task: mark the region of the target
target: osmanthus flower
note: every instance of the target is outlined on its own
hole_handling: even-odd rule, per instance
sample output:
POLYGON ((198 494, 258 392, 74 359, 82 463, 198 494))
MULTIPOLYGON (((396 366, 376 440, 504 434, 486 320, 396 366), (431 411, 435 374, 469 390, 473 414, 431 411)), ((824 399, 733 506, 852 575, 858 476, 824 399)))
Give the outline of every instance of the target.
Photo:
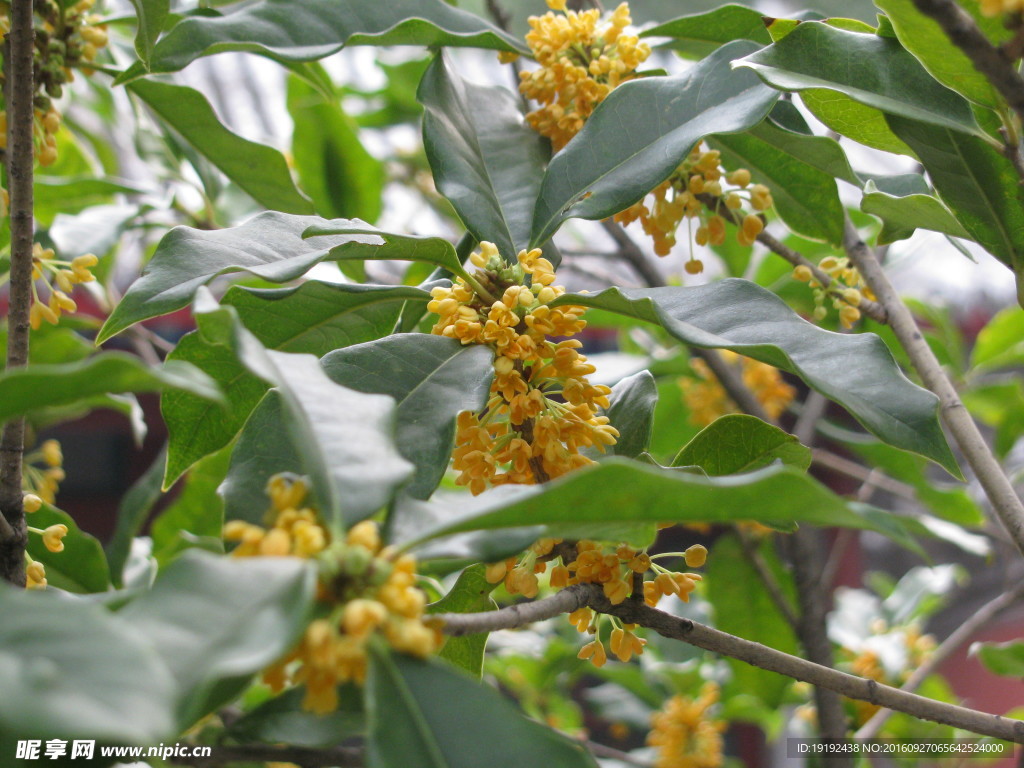
POLYGON ((98 258, 92 254, 81 255, 70 261, 57 259, 53 249, 45 249, 36 242, 33 246, 33 263, 32 304, 30 308, 30 324, 33 330, 38 330, 44 320, 56 325, 62 312, 73 313, 77 311, 77 304, 69 295, 77 284, 96 280, 90 270, 98 263, 98 258), (49 292, 49 299, 45 302, 41 299, 36 282, 41 280, 49 292))
POLYGON ((546 0, 551 11, 541 16, 531 16, 528 20, 531 30, 526 36, 526 41, 540 67, 534 70, 521 72, 520 93, 542 105, 527 114, 527 121, 538 133, 549 138, 555 151, 561 149, 581 128, 596 106, 618 85, 636 76, 636 70, 650 54, 650 47, 635 36, 623 33, 631 22, 628 4, 623 2, 604 20, 598 10, 566 11, 566 0, 546 0))
POLYGON ((362 685, 367 675, 367 644, 378 637, 400 652, 423 658, 441 647, 441 634, 423 622, 426 597, 417 587, 416 559, 383 546, 376 522, 363 521, 352 526, 341 540, 334 540, 311 506, 303 506, 308 491, 304 479, 276 474, 267 485, 271 504, 267 528, 235 519, 224 526, 224 539, 239 542, 230 555, 237 557, 256 556, 291 556, 317 559, 319 578, 315 616, 295 649, 264 672, 264 681, 277 692, 290 683, 305 685, 304 709, 324 715, 338 707, 337 685, 349 681, 362 685))
POLYGON ((875 301, 876 297, 859 272, 852 264, 848 257, 825 256, 819 263, 819 268, 832 279, 827 289, 817 280, 809 267, 805 265, 796 266, 792 274, 793 278, 802 282, 807 282, 812 289, 815 303, 813 315, 816 320, 823 320, 827 314, 825 303, 826 299, 830 299, 834 309, 838 310, 840 322, 843 328, 849 329, 860 319, 861 313, 858 307, 864 299, 875 301))
POLYGON ((22 487, 25 492, 24 502, 26 513, 38 510, 42 503, 54 504, 60 483, 66 478, 62 465, 63 457, 59 441, 52 439, 47 439, 36 449, 27 453, 24 458, 22 487), (37 464, 42 464, 45 468, 40 468, 37 464))
POLYGON ((726 727, 726 721, 714 718, 710 711, 718 701, 719 689, 715 683, 707 682, 696 699, 678 694, 669 699, 663 708, 652 716, 651 723, 652 727, 646 742, 657 749, 654 768, 719 768, 723 763, 723 744, 722 733, 726 727))
POLYGON ((459 277, 451 287, 434 287, 427 309, 439 315, 432 333, 458 339, 464 344, 484 344, 495 350, 494 375, 489 402, 481 413, 463 412, 458 416, 453 465, 458 474, 456 482, 477 494, 494 485, 540 483, 594 462, 580 451, 591 446, 600 451, 615 443, 619 433, 599 411, 609 406, 610 387, 591 384, 587 377, 596 370, 578 350, 582 343, 571 338, 585 327, 583 306, 550 306, 566 290, 554 283, 553 265, 537 249, 520 252, 514 265, 507 266, 492 243, 481 242, 481 250, 470 258, 478 270, 467 280, 459 277))
MULTIPOLYGON (((703 359, 692 359, 689 363, 695 377, 682 377, 679 381, 684 400, 690 412, 689 421, 698 426, 707 426, 721 416, 740 411, 703 359)), ((726 362, 738 365, 743 382, 761 404, 768 416, 773 419, 781 415, 795 396, 796 390, 783 379, 779 370, 765 363, 741 356, 729 350, 724 350, 720 353, 726 362)))

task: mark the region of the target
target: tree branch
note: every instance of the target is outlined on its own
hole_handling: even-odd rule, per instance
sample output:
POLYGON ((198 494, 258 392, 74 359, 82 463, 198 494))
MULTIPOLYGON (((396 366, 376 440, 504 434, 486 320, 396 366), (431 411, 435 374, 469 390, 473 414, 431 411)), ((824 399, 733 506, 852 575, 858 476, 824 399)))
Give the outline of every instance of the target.
POLYGON ((208 768, 242 762, 270 762, 293 763, 305 768, 360 768, 364 765, 363 751, 357 748, 347 747, 313 748, 293 746, 279 746, 254 744, 237 746, 213 746, 211 755, 207 757, 170 757, 166 759, 172 764, 208 768))
POLYGON ((738 526, 736 532, 745 556, 763 582, 770 597, 787 623, 788 623, 795 633, 798 627, 798 618, 789 600, 783 592, 778 582, 772 574, 757 548, 757 544, 748 533, 738 526))
POLYGON ((428 615, 423 621, 432 625, 439 625, 444 633, 456 637, 466 635, 521 627, 534 622, 546 620, 565 613, 571 613, 586 604, 587 592, 579 587, 568 587, 551 596, 530 602, 520 603, 493 611, 474 613, 440 613, 428 615))
POLYGON ((844 235, 844 248, 851 259, 888 313, 890 326, 924 383, 940 399, 940 409, 945 422, 979 481, 994 509, 1020 552, 1024 555, 1024 505, 960 399, 955 388, 924 338, 910 311, 902 301, 873 253, 863 242, 851 222, 847 218, 844 235))
MULTIPOLYGON (((29 334, 29 311, 31 299, 33 228, 33 176, 34 154, 33 131, 34 113, 33 104, 34 86, 33 69, 34 43, 33 2, 12 2, 9 12, 11 28, 5 40, 4 60, 8 132, 6 157, 10 200, 10 285, 8 319, 7 369, 26 365, 28 360, 29 334)), ((0 437, 0 510, 4 523, 0 528, 0 577, 19 586, 25 584, 24 553, 27 540, 21 489, 25 427, 23 417, 7 421, 0 437)))
MULTIPOLYGON (((1024 584, 1003 593, 983 606, 944 640, 933 652, 931 656, 913 672, 900 689, 912 693, 948 658, 973 636, 979 630, 1007 608, 1024 596, 1024 584)), ((892 709, 880 709, 854 734, 857 739, 874 739, 893 713, 892 709)))

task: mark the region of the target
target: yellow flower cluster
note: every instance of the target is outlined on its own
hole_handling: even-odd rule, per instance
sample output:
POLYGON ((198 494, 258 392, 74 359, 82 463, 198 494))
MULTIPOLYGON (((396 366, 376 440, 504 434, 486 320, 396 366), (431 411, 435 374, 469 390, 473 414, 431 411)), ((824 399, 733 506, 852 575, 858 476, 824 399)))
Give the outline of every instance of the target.
MULTIPOLYGON (((547 572, 549 562, 560 561, 550 570, 549 585, 557 589, 584 583, 601 584, 604 595, 614 605, 620 604, 631 594, 634 574, 644 575, 651 573, 654 579, 643 582, 643 598, 648 605, 655 606, 662 596, 674 594, 687 603, 701 576, 694 573, 676 573, 655 564, 647 551, 622 543, 609 553, 599 542, 584 540, 569 545, 558 539, 540 539, 520 558, 515 557, 488 565, 485 578, 491 583, 503 581, 507 592, 531 598, 538 594, 540 586, 537 576, 547 572)), ((569 619, 579 632, 594 634, 594 639, 580 650, 578 656, 600 667, 607 661, 607 653, 599 636, 599 617, 587 606, 570 614, 569 619)), ((646 641, 633 635, 634 625, 626 625, 612 617, 613 628, 609 640, 611 653, 624 662, 641 653, 646 641)), ((687 566, 693 568, 701 567, 706 561, 707 549, 701 545, 693 545, 684 552, 658 554, 653 558, 682 557, 687 566)))
MULTIPOLYGON (((676 244, 678 227, 684 218, 700 221, 692 239, 699 245, 723 245, 726 238, 726 221, 720 213, 722 206, 731 213, 733 219, 741 217, 736 239, 742 246, 751 246, 764 227, 764 219, 755 212, 743 213, 744 204, 757 213, 772 208, 773 202, 769 189, 761 184, 752 184, 749 170, 742 168, 727 173, 720 166, 719 150, 705 150, 699 141, 683 162, 670 177, 651 192, 650 198, 640 201, 613 217, 618 222, 626 226, 639 219, 646 234, 652 238, 656 255, 667 256, 676 244)), ((691 254, 684 267, 688 275, 703 272, 703 263, 691 254)))
POLYGON ((49 438, 41 444, 39 448, 25 455, 22 486, 26 493, 23 501, 26 512, 33 512, 38 510, 42 503, 54 504, 60 483, 65 479, 65 473, 62 467, 63 457, 59 441, 49 438), (34 465, 39 462, 45 465, 45 470, 34 465))
MULTIPOLYGON (((37 18, 35 26, 35 64, 37 93, 34 98, 36 155, 42 166, 52 165, 57 159, 56 134, 61 124, 61 116, 51 101, 61 97, 64 85, 74 80, 73 68, 81 67, 94 61, 99 50, 108 44, 107 25, 98 23, 100 18, 89 13, 95 0, 83 0, 68 7, 55 0, 41 0, 33 3, 37 18)), ((0 10, 0 43, 10 29, 10 20, 5 3, 0 10)), ((6 148, 6 112, 0 112, 0 149, 6 148)), ((0 85, 4 79, 0 73, 0 85)))
POLYGON ((700 696, 695 699, 679 695, 673 696, 661 711, 656 712, 652 717, 652 728, 647 740, 649 745, 658 748, 654 768, 719 768, 723 762, 723 743, 722 734, 726 726, 725 722, 709 716, 708 711, 718 702, 719 690, 716 684, 709 682, 703 686, 700 696))
POLYGON ((79 256, 70 261, 58 260, 53 249, 44 249, 38 242, 33 247, 33 274, 32 293, 33 299, 30 311, 30 326, 35 330, 41 327, 43 320, 56 325, 62 312, 73 313, 77 311, 77 303, 68 295, 73 291, 76 284, 94 281, 95 278, 90 269, 98 263, 98 258, 91 253, 79 256), (41 279, 50 293, 48 302, 43 302, 40 298, 36 282, 41 279), (54 288, 48 272, 52 274, 53 280, 59 288, 54 288))
MULTIPOLYGON (((690 366, 697 378, 683 377, 679 381, 683 396, 690 413, 689 421, 698 426, 707 426, 721 416, 739 411, 714 374, 703 360, 691 359, 690 366)), ((742 362, 741 376, 743 382, 761 404, 768 416, 775 420, 781 415, 795 396, 796 390, 783 379, 778 369, 756 360, 740 356, 730 350, 722 350, 720 354, 724 360, 734 365, 742 362)))
POLYGON ((982 14, 988 17, 992 17, 1001 16, 1005 14, 1019 14, 1024 12, 1024 0, 980 0, 980 5, 982 14))
POLYGON ((579 451, 592 445, 601 450, 615 443, 619 433, 598 410, 609 406, 609 387, 590 384, 586 376, 596 370, 578 350, 582 343, 570 338, 555 342, 548 337, 571 337, 585 328, 582 306, 553 307, 549 305, 566 291, 554 283, 553 265, 537 250, 519 252, 517 265, 506 267, 493 243, 481 242, 481 251, 470 258, 479 269, 467 279, 458 278, 452 286, 434 288, 427 308, 440 316, 432 332, 460 340, 464 344, 486 344, 495 351, 494 376, 489 400, 482 414, 463 412, 458 416, 453 465, 459 474, 456 481, 477 495, 491 485, 540 483, 593 462, 579 451), (529 275, 531 286, 524 285, 529 275))
POLYGON ((581 128, 594 109, 618 84, 634 77, 638 66, 650 55, 650 47, 635 36, 622 34, 631 21, 628 3, 623 3, 602 23, 600 11, 595 9, 579 12, 566 10, 566 0, 546 0, 553 12, 528 18, 531 30, 526 36, 526 40, 540 68, 520 74, 520 91, 526 97, 540 103, 540 107, 527 115, 527 121, 538 133, 549 138, 555 151, 561 149, 581 128))
POLYGON ((349 681, 363 684, 367 670, 367 643, 373 635, 383 636, 396 651, 424 658, 440 646, 441 636, 422 622, 426 596, 416 587, 416 559, 383 546, 376 523, 366 520, 351 527, 343 541, 332 541, 329 532, 319 523, 315 510, 302 505, 308 491, 304 481, 277 474, 268 485, 272 523, 269 529, 242 521, 231 521, 225 525, 224 539, 239 542, 232 556, 278 556, 317 557, 321 565, 316 619, 310 623, 296 648, 264 672, 264 680, 277 692, 289 683, 306 685, 303 708, 322 715, 338 708, 337 685, 349 681))
POLYGON ((852 266, 848 257, 826 256, 819 263, 819 268, 829 276, 832 281, 826 290, 807 265, 798 265, 793 272, 793 278, 799 281, 808 283, 812 289, 815 303, 814 319, 821 320, 828 314, 824 304, 827 298, 831 298, 833 308, 838 310, 840 322, 843 328, 849 329, 860 319, 861 313, 858 307, 864 299, 874 301, 876 297, 866 283, 856 268, 852 266))

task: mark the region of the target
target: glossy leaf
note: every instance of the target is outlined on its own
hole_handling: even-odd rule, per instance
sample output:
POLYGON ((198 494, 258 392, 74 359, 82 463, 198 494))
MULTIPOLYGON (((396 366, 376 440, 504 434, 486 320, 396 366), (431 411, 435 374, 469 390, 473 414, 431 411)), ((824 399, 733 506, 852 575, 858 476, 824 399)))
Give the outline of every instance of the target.
MULTIPOLYGON (((485 577, 486 565, 476 564, 465 568, 443 598, 427 607, 427 613, 476 613, 497 609, 497 604, 489 595, 499 585, 489 583, 485 577)), ((481 677, 483 672, 484 656, 488 633, 477 633, 458 637, 448 637, 438 654, 442 658, 477 678, 481 677)))
POLYGON ((913 178, 920 179, 925 191, 902 195, 888 193, 878 188, 875 181, 870 180, 866 183, 860 209, 883 220, 882 230, 878 237, 878 245, 886 244, 909 237, 918 228, 941 232, 952 236, 966 238, 970 237, 943 202, 932 195, 921 177, 914 174, 913 178))
POLYGON ((820 121, 837 134, 872 148, 888 152, 914 157, 913 151, 891 131, 885 118, 885 113, 880 110, 861 103, 840 92, 818 88, 810 88, 800 92, 801 99, 809 111, 820 121))
POLYGON ((437 188, 452 204, 467 229, 477 240, 494 242, 506 259, 511 259, 529 243, 533 211, 548 154, 544 141, 523 119, 519 100, 504 88, 479 85, 463 80, 445 54, 438 54, 425 73, 417 95, 425 110, 423 127, 424 145, 437 188))
POLYGON ((683 16, 643 30, 641 37, 663 37, 672 38, 667 46, 688 56, 703 57, 721 45, 736 40, 744 39, 765 45, 772 43, 762 14, 747 6, 728 4, 709 11, 683 16))
POLYGON ((385 171, 382 162, 367 152, 360 140, 358 127, 353 119, 343 111, 337 97, 329 102, 313 88, 292 74, 287 81, 287 108, 295 126, 292 138, 292 158, 302 188, 311 198, 318 214, 328 218, 359 218, 372 223, 381 213, 385 171))
POLYGON ((339 687, 339 708, 327 714, 316 714, 302 709, 302 701, 306 693, 305 687, 292 688, 264 702, 229 725, 225 731, 229 737, 240 742, 283 743, 293 746, 326 748, 337 745, 347 738, 363 734, 365 727, 365 717, 362 706, 363 692, 356 684, 347 684, 339 687))
POLYGON ((315 574, 311 564, 294 558, 229 558, 190 551, 162 571, 151 590, 121 609, 118 616, 151 642, 174 677, 175 694, 169 697, 176 708, 177 722, 182 729, 237 695, 253 675, 288 652, 303 631, 314 599, 315 574))
POLYGON ((50 552, 43 543, 41 535, 29 534, 27 552, 33 559, 44 563, 48 583, 55 587, 77 593, 105 592, 110 587, 110 573, 102 545, 95 537, 81 530, 70 515, 52 506, 44 504, 38 511, 28 516, 27 524, 44 530, 51 525, 64 524, 69 531, 62 541, 64 547, 61 552, 50 552))
POLYGON ((821 88, 840 92, 862 104, 893 114, 962 132, 985 136, 975 120, 968 103, 959 95, 936 82, 912 55, 893 39, 837 29, 825 23, 808 21, 800 24, 780 41, 737 62, 737 66, 753 68, 766 82, 780 89, 792 91, 821 88))
POLYGON ((684 446, 672 462, 672 467, 698 466, 710 476, 730 475, 759 469, 777 460, 784 464, 807 470, 811 462, 811 451, 794 436, 755 417, 744 414, 729 414, 719 418, 699 433, 684 446))
POLYGON ((596 109, 578 135, 553 158, 544 177, 534 215, 532 244, 536 245, 549 239, 566 219, 574 217, 589 219, 603 219, 635 203, 669 176, 698 140, 711 133, 721 134, 743 131, 760 122, 779 96, 745 70, 734 70, 730 63, 755 48, 755 44, 739 40, 722 47, 682 75, 646 78, 628 82, 615 89, 596 109))
MULTIPOLYGON (((294 216, 276 212, 265 212, 236 227, 210 231, 178 226, 162 238, 140 278, 132 284, 99 333, 97 342, 101 343, 134 323, 183 308, 189 304, 198 289, 218 276, 243 271, 272 282, 285 282, 301 276, 313 266, 326 258, 330 248, 340 242, 339 238, 322 239, 316 238, 304 239, 300 236, 310 225, 323 221, 315 217, 294 216)), ((373 238, 356 236, 345 239, 373 243, 373 238)))
POLYGON ((457 414, 461 411, 479 411, 486 405, 493 373, 491 349, 478 345, 464 346, 457 339, 421 334, 398 334, 381 339, 337 350, 323 358, 322 367, 331 380, 357 392, 388 395, 397 402, 397 424, 396 441, 403 456, 415 465, 416 472, 405 492, 416 498, 428 498, 439 483, 449 463, 457 414))
POLYGON ((367 682, 368 731, 367 761, 376 768, 478 768, 482 763, 491 768, 520 768, 524 765, 556 765, 560 768, 596 768, 596 763, 579 744, 556 732, 522 716, 515 706, 496 691, 441 663, 415 659, 377 647, 372 650, 369 676, 367 682))
POLYGON ((205 374, 193 366, 179 361, 171 361, 158 368, 151 368, 134 356, 118 352, 104 352, 93 357, 69 364, 39 365, 0 372, 0 422, 41 409, 70 405, 102 395, 132 392, 152 392, 174 388, 183 390, 211 401, 220 401, 222 396, 215 383, 205 374))
POLYGON ((189 87, 150 80, 139 80, 128 86, 129 90, 149 106, 163 122, 171 127, 198 152, 261 205, 269 209, 296 214, 312 213, 312 204, 295 188, 284 156, 273 148, 246 140, 226 128, 220 121, 203 94, 189 87))
POLYGON ((170 0, 130 0, 136 12, 138 23, 135 41, 135 48, 142 62, 148 62, 154 45, 162 30, 169 14, 170 6, 170 0))
POLYGON ((645 370, 619 381, 612 388, 610 399, 610 406, 606 411, 610 424, 619 431, 618 441, 610 449, 611 454, 632 458, 636 458, 648 449, 653 431, 654 410, 658 400, 658 392, 654 378, 649 371, 645 370))
POLYGON ((94 739, 103 743, 150 745, 172 737, 177 731, 171 707, 175 683, 168 669, 143 636, 124 621, 100 607, 51 595, 39 595, 4 584, 0 586, 0 609, 5 619, 0 625, 0 686, 5 693, 0 699, 0 745, 8 756, 14 754, 16 738, 94 739))
POLYGON ((155 47, 150 63, 153 72, 175 72, 201 56, 230 51, 256 52, 282 62, 303 62, 324 58, 337 52, 345 45, 379 45, 464 46, 513 51, 525 50, 522 42, 475 15, 453 7, 440 0, 418 0, 414 8, 402 0, 379 0, 369 5, 362 0, 308 0, 299 5, 287 0, 262 0, 222 16, 199 16, 186 19, 175 26, 155 47))
POLYGON ((596 295, 572 294, 556 300, 560 304, 575 304, 601 309, 657 324, 684 343, 700 347, 729 349, 800 376, 808 385, 847 408, 869 431, 895 446, 928 456, 958 477, 959 472, 938 423, 938 401, 934 395, 913 384, 903 376, 884 343, 873 334, 833 334, 804 321, 775 296, 746 280, 729 279, 692 288, 608 289, 596 295))
POLYGON ((459 503, 458 511, 435 504, 431 513, 409 515, 404 527, 396 528, 394 542, 407 545, 458 532, 541 525, 559 526, 566 537, 592 524, 658 522, 734 522, 742 520, 807 523, 818 525, 876 530, 911 548, 917 548, 893 515, 843 500, 799 470, 784 466, 772 466, 738 476, 716 478, 612 457, 596 465, 588 466, 542 486, 503 486, 459 503))
POLYGON ((1010 641, 1002 643, 986 643, 980 642, 971 644, 969 651, 970 655, 976 656, 987 669, 997 675, 1019 679, 1024 678, 1024 642, 1018 641, 1010 641))
POLYGON ((1015 272, 1019 299, 1024 302, 1024 191, 1010 161, 983 141, 954 131, 890 115, 887 120, 893 131, 911 146, 928 172, 936 190, 970 236, 990 253, 1015 272))
POLYGON ((750 129, 749 134, 809 166, 825 173, 834 178, 861 187, 861 181, 853 171, 845 152, 837 141, 829 137, 813 135, 799 111, 792 102, 780 101, 764 121, 750 129))

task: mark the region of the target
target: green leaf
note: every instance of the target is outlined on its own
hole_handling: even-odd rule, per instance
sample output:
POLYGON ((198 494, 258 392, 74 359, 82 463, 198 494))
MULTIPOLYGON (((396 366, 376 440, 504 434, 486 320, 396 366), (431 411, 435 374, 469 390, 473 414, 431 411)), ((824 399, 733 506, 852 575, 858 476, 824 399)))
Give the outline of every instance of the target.
MULTIPOLYGON (((963 51, 954 44, 936 21, 917 10, 912 0, 875 0, 875 4, 887 15, 901 44, 920 61, 923 66, 936 80, 974 102, 983 106, 999 109, 1003 102, 985 75, 978 71, 963 51)), ((973 16, 975 22, 983 28, 986 35, 997 45, 1012 36, 998 19, 982 16, 977 3, 965 2, 960 6, 973 16)))
POLYGON ((200 460, 190 469, 181 489, 171 504, 164 509, 153 521, 150 529, 153 545, 153 555, 161 565, 168 563, 183 550, 193 546, 223 554, 224 548, 222 533, 224 520, 223 503, 218 494, 218 489, 226 474, 229 462, 230 451, 225 448, 200 460))
POLYGON ((938 421, 938 400, 933 394, 911 383, 903 376, 884 343, 874 334, 835 334, 805 322, 778 298, 749 281, 728 279, 702 286, 620 290, 614 287, 595 295, 567 294, 555 303, 579 305, 606 310, 660 325, 682 342, 698 347, 729 349, 798 375, 810 386, 846 408, 868 430, 890 444, 931 458, 959 478, 959 473, 938 421))
POLYGON ((493 375, 493 354, 490 349, 479 345, 463 346, 457 339, 421 334, 397 334, 382 339, 337 350, 322 358, 322 367, 332 381, 359 392, 388 395, 397 403, 397 428, 396 441, 403 456, 415 465, 417 471, 405 492, 416 498, 428 498, 440 482, 449 463, 457 414, 461 411, 479 411, 486 405, 493 375))
POLYGON ((379 0, 369 5, 363 0, 307 0, 299 6, 289 0, 262 0, 222 16, 188 18, 176 25, 155 47, 150 63, 152 72, 170 72, 180 70, 199 57, 227 51, 244 51, 258 53, 283 62, 305 62, 324 58, 338 52, 344 45, 392 45, 461 46, 525 52, 523 42, 477 16, 449 5, 441 0, 420 0, 413 6, 403 0, 379 0))
POLYGON ((835 133, 872 148, 892 153, 914 157, 913 151, 890 130, 883 111, 865 105, 840 92, 818 88, 811 88, 800 92, 801 99, 812 114, 835 133))
MULTIPOLYGON (((927 193, 889 194, 879 189, 874 181, 869 179, 866 183, 860 209, 883 220, 883 228, 878 237, 878 245, 887 244, 910 236, 917 227, 957 237, 970 238, 968 234, 941 200, 927 193)), ((914 173, 910 175, 917 179, 922 179, 914 173)))
MULTIPOLYGON (((757 182, 765 184, 771 191, 777 212, 790 229, 806 237, 839 245, 842 239, 845 208, 839 199, 836 181, 830 174, 812 167, 793 155, 750 133, 740 133, 709 138, 709 145, 720 150, 727 168, 745 167, 749 170, 757 182)), ((766 131, 775 131, 775 135, 784 134, 781 130, 768 127, 766 131)))
POLYGON ((1024 191, 1010 161, 983 141, 945 128, 928 125, 891 114, 887 119, 892 130, 913 148, 927 171, 936 190, 970 236, 990 253, 1015 272, 1020 300, 1024 302, 1024 191))
POLYGON ((255 289, 236 286, 228 290, 221 303, 235 308, 243 325, 257 337, 265 347, 285 352, 308 353, 321 357, 330 351, 379 338, 391 332, 403 308, 409 302, 424 306, 431 298, 428 290, 414 287, 382 285, 339 284, 308 280, 298 286, 278 289, 255 289))
POLYGON ((61 177, 37 176, 34 181, 33 190, 36 217, 42 225, 49 226, 58 213, 74 214, 93 206, 113 202, 113 196, 118 194, 133 195, 142 194, 145 190, 119 179, 85 176, 61 177))
POLYGON ((523 716, 513 705, 494 690, 451 668, 432 661, 422 661, 376 647, 371 650, 371 664, 367 683, 368 735, 368 762, 376 768, 478 768, 484 763, 490 768, 520 768, 525 765, 552 765, 561 768, 596 768, 596 764, 579 744, 523 716))
POLYGON ((349 235, 345 242, 332 248, 329 257, 339 261, 350 259, 387 260, 408 260, 433 264, 458 275, 466 274, 452 244, 443 238, 414 236, 384 232, 361 221, 340 219, 312 225, 303 232, 303 238, 312 238, 329 235, 349 235))
POLYGON ((894 39, 841 30, 822 22, 803 22, 781 40, 737 62, 737 67, 750 67, 774 87, 789 91, 823 88, 839 92, 862 104, 893 114, 989 139, 977 123, 967 101, 935 81, 912 55, 894 39))
POLYGON ((287 80, 287 108, 295 126, 292 138, 292 156, 301 186, 311 197, 318 214, 328 218, 358 218, 373 222, 380 215, 385 174, 383 163, 367 152, 360 140, 358 127, 353 119, 343 111, 338 100, 327 101, 313 88, 292 74, 287 80))
POLYGON ((281 657, 290 649, 305 628, 315 594, 315 571, 311 564, 294 558, 231 558, 189 551, 161 572, 152 589, 120 610, 119 616, 150 641, 174 676, 175 692, 169 699, 175 708, 179 727, 184 728, 238 694, 253 675, 281 657))
POLYGON ((786 466, 772 466, 737 476, 716 478, 612 457, 601 463, 577 470, 542 486, 500 487, 470 500, 460 501, 458 511, 434 505, 433 513, 410 514, 395 531, 393 542, 409 546, 434 538, 460 532, 541 525, 559 525, 568 538, 570 531, 592 524, 652 522, 695 522, 718 523, 754 520, 770 523, 803 522, 823 526, 876 530, 913 549, 918 549, 894 515, 843 500, 800 470, 786 466))
POLYGON ((40 409, 74 404, 97 396, 130 392, 154 392, 172 388, 184 390, 212 401, 219 401, 222 397, 216 385, 210 378, 193 366, 179 361, 171 361, 158 368, 149 368, 135 356, 117 352, 106 352, 74 363, 50 365, 39 365, 0 372, 0 422, 40 409))
POLYGON ((68 534, 63 538, 64 550, 57 553, 50 552, 43 543, 42 536, 30 533, 27 548, 28 555, 45 565, 47 582, 55 587, 76 593, 93 593, 106 591, 110 585, 110 574, 103 547, 95 537, 81 530, 68 514, 45 503, 38 511, 28 516, 27 523, 33 527, 44 529, 55 524, 64 524, 68 529, 68 534))
POLYGON ((970 646, 969 655, 977 656, 983 665, 991 672, 997 675, 1019 679, 1024 678, 1024 642, 1015 640, 1001 643, 976 642, 970 646))
POLYGON ((162 660, 131 625, 103 609, 79 600, 62 599, 55 594, 40 595, 5 584, 0 585, 0 610, 5 619, 0 625, 0 686, 5 694, 0 699, 0 746, 6 756, 14 755, 15 740, 27 738, 93 739, 102 743, 152 745, 178 733, 172 710, 174 680, 162 660))
POLYGON ((645 78, 628 82, 615 89, 597 108, 577 136, 553 158, 545 174, 533 219, 533 246, 547 241, 567 218, 602 219, 630 206, 671 175, 698 140, 711 133, 721 134, 743 131, 760 122, 779 96, 744 70, 733 70, 730 62, 757 47, 753 43, 738 41, 723 46, 682 75, 645 78))
MULTIPOLYGON (((198 289, 220 275, 243 271, 272 282, 286 282, 301 276, 313 266, 326 258, 331 247, 338 244, 338 239, 304 239, 300 236, 310 225, 323 221, 316 217, 295 216, 276 212, 265 212, 236 227, 210 231, 180 226, 173 229, 162 238, 140 278, 132 284, 99 333, 97 343, 103 342, 136 322, 178 310, 188 305, 198 289)), ((373 244, 374 239, 367 237, 346 238, 373 244)))
MULTIPOLYGON (((486 565, 476 564, 467 568, 460 574, 455 583, 443 598, 427 607, 427 614, 444 613, 477 613, 496 609, 497 605, 490 595, 498 585, 489 583, 485 577, 486 565)), ((483 673, 484 655, 489 633, 477 633, 458 637, 448 637, 437 655, 479 679, 483 673)))
POLYGON ((246 140, 227 129, 220 121, 203 94, 189 87, 150 80, 139 80, 128 86, 129 90, 149 106, 163 122, 172 128, 197 151, 262 206, 288 213, 303 214, 312 212, 312 204, 295 187, 283 154, 270 147, 246 140))
POLYGON ((648 449, 653 431, 654 411, 658 401, 657 386, 651 372, 644 370, 638 373, 623 379, 613 386, 610 398, 610 406, 606 411, 610 424, 619 431, 618 441, 610 449, 611 454, 632 458, 636 458, 648 449))
POLYGON ((131 551, 133 539, 141 530, 154 506, 163 494, 161 482, 163 475, 167 449, 163 449, 143 475, 126 491, 118 506, 115 530, 106 546, 106 554, 109 565, 111 581, 116 588, 123 587, 123 572, 131 551))
POLYGON ((145 63, 149 61, 153 46, 162 31, 170 10, 170 0, 130 0, 136 11, 138 23, 135 41, 135 48, 141 61, 145 63))
POLYGON ((703 57, 725 43, 742 39, 766 45, 772 43, 762 14, 750 7, 732 4, 727 4, 709 11, 680 17, 644 30, 640 37, 667 37, 673 39, 667 46, 693 59, 703 57))
POLYGON ((417 95, 425 110, 423 127, 424 145, 437 188, 452 204, 465 226, 477 240, 494 242, 507 261, 529 243, 533 212, 548 154, 545 141, 523 121, 519 100, 505 88, 475 85, 463 79, 447 57, 442 53, 437 55, 423 77, 417 95))
POLYGON ((232 739, 243 742, 282 743, 294 746, 317 748, 332 747, 353 736, 361 735, 365 730, 365 717, 362 704, 363 691, 355 684, 346 684, 338 688, 339 706, 337 710, 323 715, 315 714, 302 708, 302 701, 306 692, 304 687, 292 688, 264 702, 232 723, 226 728, 226 735, 232 739))
POLYGON ((971 368, 983 367, 988 368, 1007 367, 1024 363, 1024 311, 1017 307, 1008 307, 998 312, 978 334, 971 356, 971 368))
MULTIPOLYGON (((720 537, 711 549, 706 566, 706 595, 714 608, 714 625, 716 629, 792 654, 799 654, 799 648, 793 629, 783 616, 768 592, 758 571, 752 565, 735 535, 720 537)), ((774 709, 782 705, 784 697, 792 682, 789 678, 730 658, 728 662, 737 689, 757 697, 768 707, 774 709)), ((790 572, 779 563, 770 539, 753 543, 792 607, 796 605, 796 592, 790 572)))
POLYGON ((751 471, 768 465, 776 460, 807 471, 811 462, 811 451, 794 436, 753 416, 742 414, 730 414, 721 417, 705 428, 686 444, 672 462, 675 467, 698 466, 711 476, 728 475, 751 471))
POLYGON ((749 130, 749 134, 813 168, 822 171, 830 176, 861 187, 861 181, 851 168, 845 152, 838 142, 828 137, 812 135, 799 111, 792 102, 779 101, 765 120, 749 130))

